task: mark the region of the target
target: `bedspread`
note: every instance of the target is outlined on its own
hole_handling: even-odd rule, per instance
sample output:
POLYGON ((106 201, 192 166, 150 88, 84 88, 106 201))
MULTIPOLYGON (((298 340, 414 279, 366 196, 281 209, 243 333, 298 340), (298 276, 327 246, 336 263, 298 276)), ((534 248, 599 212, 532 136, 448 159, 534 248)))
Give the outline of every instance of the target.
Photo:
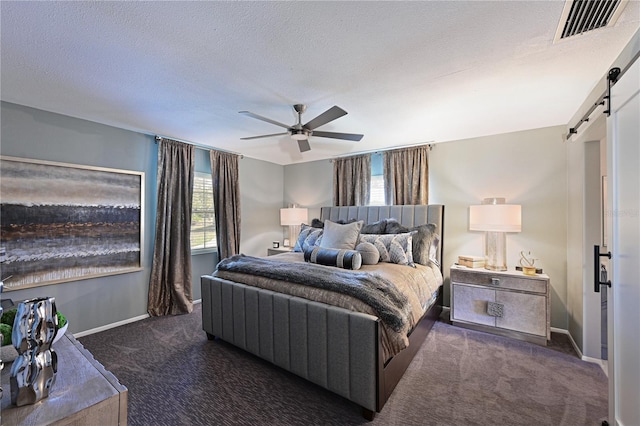
MULTIPOLYGON (((414 268, 407 266, 381 262, 376 265, 365 265, 359 271, 339 270, 348 273, 360 273, 365 272, 375 274, 393 282, 398 289, 407 297, 409 309, 408 316, 408 326, 400 332, 396 332, 382 322, 382 336, 383 355, 386 360, 408 346, 408 338, 407 334, 417 323, 433 301, 435 295, 443 280, 438 267, 418 265, 414 268)), ((216 270, 213 275, 224 279, 307 299, 377 316, 373 308, 355 297, 307 285, 288 282, 244 273, 216 270)), ((304 263, 303 253, 285 253, 262 259, 269 260, 304 263)), ((327 266, 320 266, 329 272, 337 269, 327 266)))

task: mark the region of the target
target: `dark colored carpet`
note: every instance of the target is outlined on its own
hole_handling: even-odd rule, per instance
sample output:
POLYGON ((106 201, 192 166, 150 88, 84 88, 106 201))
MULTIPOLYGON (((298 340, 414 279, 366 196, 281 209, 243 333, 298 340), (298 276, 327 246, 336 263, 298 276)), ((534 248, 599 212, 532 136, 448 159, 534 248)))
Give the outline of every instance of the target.
MULTIPOLYGON (((219 425, 254 424, 301 425, 343 425, 367 423, 356 405, 220 340, 208 341, 201 327, 201 305, 197 305, 191 315, 150 318, 78 339, 82 344, 129 389, 128 421, 130 425, 219 425)), ((547 348, 510 339, 451 326, 445 322, 437 322, 388 402, 371 424, 391 425, 600 425, 607 415, 607 378, 598 366, 579 360, 567 344, 555 336, 552 346, 547 348)))

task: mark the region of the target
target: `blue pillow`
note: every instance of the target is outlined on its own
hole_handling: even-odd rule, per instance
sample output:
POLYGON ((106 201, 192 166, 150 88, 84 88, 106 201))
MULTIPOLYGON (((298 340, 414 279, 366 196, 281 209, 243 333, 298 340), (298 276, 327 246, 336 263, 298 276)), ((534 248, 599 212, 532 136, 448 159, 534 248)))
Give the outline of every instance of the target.
POLYGON ((304 252, 307 247, 317 245, 321 238, 323 233, 322 229, 315 228, 308 225, 302 225, 302 229, 295 244, 293 252, 304 252))

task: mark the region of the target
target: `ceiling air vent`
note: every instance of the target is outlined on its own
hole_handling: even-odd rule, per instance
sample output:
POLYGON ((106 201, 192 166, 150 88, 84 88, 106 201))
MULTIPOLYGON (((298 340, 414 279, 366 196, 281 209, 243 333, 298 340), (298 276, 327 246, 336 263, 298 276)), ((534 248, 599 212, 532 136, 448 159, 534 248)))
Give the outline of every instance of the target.
POLYGON ((577 35, 600 28, 609 26, 613 26, 629 0, 567 0, 565 4, 560 22, 554 41, 558 41, 572 36, 577 35))

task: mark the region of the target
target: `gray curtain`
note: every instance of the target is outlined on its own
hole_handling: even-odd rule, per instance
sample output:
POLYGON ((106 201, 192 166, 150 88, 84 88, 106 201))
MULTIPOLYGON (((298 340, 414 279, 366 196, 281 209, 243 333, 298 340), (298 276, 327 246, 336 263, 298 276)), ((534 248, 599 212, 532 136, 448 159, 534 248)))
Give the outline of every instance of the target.
POLYGON ((193 309, 190 238, 193 184, 194 178, 194 155, 195 149, 193 145, 162 138, 158 143, 158 161, 157 184, 158 189, 156 225, 153 260, 149 286, 148 303, 148 313, 153 316, 190 313, 193 309))
POLYGON ((220 260, 239 253, 240 249, 240 231, 241 227, 240 206, 239 173, 238 156, 239 155, 213 150, 209 152, 212 172, 216 231, 217 247, 220 260))
POLYGON ((383 155, 383 169, 385 193, 385 202, 389 205, 407 205, 428 204, 428 145, 387 151, 383 155))
POLYGON ((371 154, 367 154, 343 158, 334 159, 333 176, 333 200, 335 206, 347 206, 368 205, 370 197, 371 169, 371 154))

